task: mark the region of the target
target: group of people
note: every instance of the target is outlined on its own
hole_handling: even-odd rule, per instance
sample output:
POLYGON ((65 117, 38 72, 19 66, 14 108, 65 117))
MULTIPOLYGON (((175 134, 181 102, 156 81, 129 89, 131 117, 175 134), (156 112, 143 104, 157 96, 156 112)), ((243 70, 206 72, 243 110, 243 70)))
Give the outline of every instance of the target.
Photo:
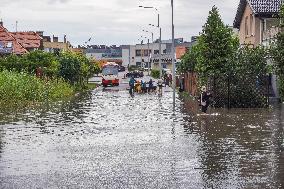
MULTIPOLYGON (((163 82, 160 78, 157 83, 158 86, 155 85, 153 80, 151 79, 147 82, 142 80, 140 81, 136 81, 132 76, 130 80, 129 83, 129 92, 132 97, 134 94, 134 92, 141 93, 156 92, 158 88, 158 91, 159 95, 162 95, 162 93, 163 82)), ((210 99, 212 96, 212 94, 208 92, 205 86, 204 85, 201 89, 201 93, 199 99, 200 104, 202 113, 206 113, 208 108, 210 104, 210 99)), ((168 76, 166 77, 164 77, 165 82, 164 80, 165 85, 169 85, 170 83, 170 77, 168 76)))
POLYGON ((131 77, 129 81, 129 92, 132 96, 134 93, 135 92, 140 93, 144 93, 156 91, 157 87, 157 86, 154 85, 154 81, 151 79, 150 78, 149 82, 148 82, 141 80, 142 81, 137 81, 133 78, 135 77, 131 77))
POLYGON ((129 82, 129 92, 132 97, 134 94, 134 92, 139 93, 145 93, 156 92, 158 87, 158 91, 160 95, 162 92, 163 81, 159 79, 156 86, 155 80, 154 82, 151 78, 148 82, 141 80, 142 81, 137 81, 133 78, 135 77, 131 77, 130 81, 129 82))
POLYGON ((163 78, 164 80, 164 82, 166 86, 170 86, 172 83, 172 75, 170 74, 165 74, 163 78))

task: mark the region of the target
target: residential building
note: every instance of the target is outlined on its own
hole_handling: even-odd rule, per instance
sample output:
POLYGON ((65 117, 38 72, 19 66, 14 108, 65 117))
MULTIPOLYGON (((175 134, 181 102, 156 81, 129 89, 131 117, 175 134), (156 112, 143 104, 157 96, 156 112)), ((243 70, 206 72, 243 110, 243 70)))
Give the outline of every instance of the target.
POLYGON ((276 18, 280 10, 281 0, 240 0, 236 16, 234 22, 233 27, 239 29, 239 37, 241 45, 252 45, 250 46, 255 47, 266 41, 269 35, 269 30, 274 30, 275 26, 279 24, 279 20, 280 19, 276 18))
POLYGON ((3 22, 1 20, 0 25, 0 56, 11 54, 21 55, 27 53, 28 51, 28 50, 24 48, 8 30, 3 26, 3 22))
MULTIPOLYGON (((131 45, 129 51, 130 49, 130 60, 127 65, 148 68, 156 68, 159 64, 159 62, 153 61, 153 65, 151 65, 151 59, 155 59, 159 57, 159 43, 149 43, 149 45, 147 44, 141 44, 131 45)), ((161 44, 161 48, 162 54, 165 54, 167 49, 166 44, 161 44)), ((163 62, 165 66, 167 63, 167 62, 163 62)))
MULTIPOLYGON (((274 39, 277 34, 281 29, 279 27, 279 20, 278 16, 282 2, 281 0, 240 0, 236 16, 234 22, 233 27, 239 29, 239 37, 241 45, 248 45, 253 48, 259 45, 269 46, 274 39)), ((271 75, 271 86, 269 87, 273 90, 271 97, 275 97, 278 98, 279 94, 278 95, 277 79, 276 75, 271 75)), ((268 64, 272 64, 272 62, 268 60, 268 64)))
MULTIPOLYGON (((149 43, 149 47, 148 48, 148 44, 140 44, 125 46, 122 47, 122 51, 123 63, 126 66, 134 66, 147 68, 149 67, 153 69, 159 69, 159 44, 157 39, 154 43, 149 43)), ((161 64, 163 69, 168 69, 168 70, 172 68, 172 57, 171 53, 172 45, 171 40, 162 40, 161 47, 161 64)), ((176 63, 180 62, 180 60, 181 56, 185 54, 187 50, 191 48, 196 41, 197 40, 195 40, 191 42, 185 42, 184 43, 183 38, 179 38, 175 40, 175 45, 177 58, 176 63)))
POLYGON ((11 35, 15 38, 18 43, 28 51, 30 52, 32 51, 39 50, 41 46, 41 42, 42 38, 38 35, 38 33, 32 31, 28 31, 26 32, 10 32, 11 35))
POLYGON ((41 32, 42 42, 42 50, 46 51, 44 52, 58 53, 64 51, 72 51, 72 47, 73 48, 69 41, 67 41, 66 36, 65 34, 62 42, 59 41, 59 38, 53 35, 52 38, 49 36, 45 36, 44 37, 43 32, 41 32))

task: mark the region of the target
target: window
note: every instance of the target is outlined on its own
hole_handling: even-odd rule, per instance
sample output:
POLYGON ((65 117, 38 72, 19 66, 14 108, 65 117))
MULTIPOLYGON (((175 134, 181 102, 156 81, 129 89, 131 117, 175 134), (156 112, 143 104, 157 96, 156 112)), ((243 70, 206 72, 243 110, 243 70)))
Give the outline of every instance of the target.
POLYGON ((159 50, 154 50, 154 54, 159 54, 159 50))
POLYGON ((252 14, 250 16, 250 30, 252 37, 254 35, 253 26, 253 24, 254 18, 252 14))
POLYGON ((143 54, 145 55, 143 56, 148 56, 148 50, 144 50, 143 54))
POLYGON ((248 17, 246 17, 245 20, 245 35, 248 36, 249 35, 248 22, 248 17))
POLYGON ((139 67, 141 67, 141 62, 136 62, 136 66, 139 67))
POLYGON ((141 56, 141 50, 136 50, 136 56, 141 56))
POLYGON ((167 50, 165 49, 164 48, 163 53, 166 54, 167 50))

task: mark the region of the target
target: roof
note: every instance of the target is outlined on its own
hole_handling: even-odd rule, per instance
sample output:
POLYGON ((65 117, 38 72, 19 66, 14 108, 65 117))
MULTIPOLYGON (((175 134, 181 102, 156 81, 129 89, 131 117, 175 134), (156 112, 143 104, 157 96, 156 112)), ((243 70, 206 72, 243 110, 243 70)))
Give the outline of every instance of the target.
POLYGON ((29 32, 11 32, 11 34, 17 41, 18 42, 25 48, 39 48, 40 46, 40 42, 42 38, 35 32, 31 32, 33 31, 29 32))
POLYGON ((0 25, 0 42, 2 42, 2 44, 5 48, 9 48, 9 44, 11 44, 12 52, 15 54, 23 54, 27 52, 27 50, 19 43, 17 41, 11 34, 7 29, 0 25))
POLYGON ((272 17, 272 15, 277 14, 279 13, 281 4, 281 0, 240 0, 240 1, 237 12, 234 22, 234 28, 239 28, 242 18, 243 15, 247 4, 249 5, 255 15, 258 16, 272 17))

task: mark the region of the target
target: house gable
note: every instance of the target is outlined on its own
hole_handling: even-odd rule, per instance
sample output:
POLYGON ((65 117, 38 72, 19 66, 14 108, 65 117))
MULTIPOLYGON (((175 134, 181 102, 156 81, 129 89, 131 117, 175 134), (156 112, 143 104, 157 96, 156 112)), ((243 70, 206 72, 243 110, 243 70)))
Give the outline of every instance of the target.
POLYGON ((278 15, 280 8, 281 4, 281 0, 240 0, 239 7, 238 5, 237 13, 235 17, 234 24, 233 23, 234 28, 240 28, 240 25, 247 5, 249 5, 253 12, 255 16, 260 17, 271 17, 276 14, 277 15, 278 15))

